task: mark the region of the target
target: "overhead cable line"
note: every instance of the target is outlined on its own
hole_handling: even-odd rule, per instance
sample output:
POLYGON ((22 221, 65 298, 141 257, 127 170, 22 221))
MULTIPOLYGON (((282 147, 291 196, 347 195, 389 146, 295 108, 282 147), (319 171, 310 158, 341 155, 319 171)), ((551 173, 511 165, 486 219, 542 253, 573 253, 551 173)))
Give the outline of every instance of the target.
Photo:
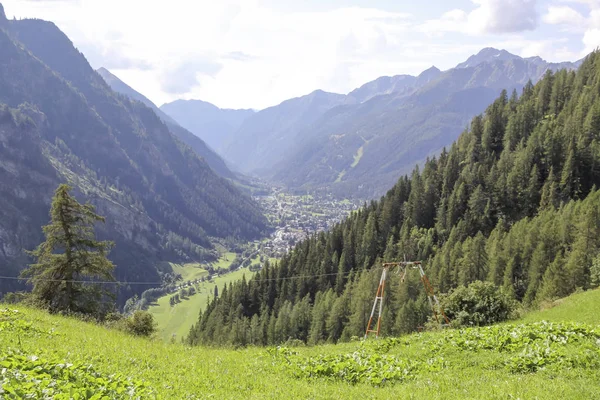
MULTIPOLYGON (((127 286, 128 285, 166 285, 182 283, 187 281, 176 282, 172 283, 160 282, 136 282, 114 281, 100 281, 78 280, 47 279, 38 279, 39 282, 53 282, 58 283, 63 282, 89 284, 114 284, 127 286)), ((309 278, 315 278, 329 276, 336 276, 340 273, 327 273, 329 274, 306 275, 302 275, 287 277, 282 277, 259 279, 253 279, 254 282, 276 281, 309 278)), ((6 276, 0 276, 0 280, 9 280, 26 281, 31 278, 26 278, 6 276)), ((341 276, 345 276, 354 272, 350 271, 341 276)), ((376 270, 374 268, 370 271, 376 270)))

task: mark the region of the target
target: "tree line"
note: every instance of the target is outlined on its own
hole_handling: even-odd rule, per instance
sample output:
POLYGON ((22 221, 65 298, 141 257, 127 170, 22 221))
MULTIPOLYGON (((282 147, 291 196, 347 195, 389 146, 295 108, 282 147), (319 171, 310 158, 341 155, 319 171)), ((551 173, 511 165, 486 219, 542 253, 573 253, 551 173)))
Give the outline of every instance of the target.
MULTIPOLYGON (((536 85, 527 83, 521 93, 503 91, 482 115, 473 118, 469 127, 451 147, 405 176, 379 201, 373 201, 326 233, 320 233, 300 243, 275 266, 268 265, 253 278, 223 288, 220 297, 213 299, 189 333, 189 344, 273 344, 295 339, 310 343, 344 340, 364 332, 380 271, 380 262, 407 259, 422 260, 429 278, 439 291, 448 292, 476 281, 490 281, 516 301, 529 306, 598 285, 600 240, 600 201, 597 189, 600 179, 600 54, 595 52, 589 55, 577 71, 548 71, 536 85)), ((427 320, 429 312, 425 297, 416 277, 410 277, 404 285, 392 279, 386 301, 383 331, 388 334, 410 332, 427 320)))

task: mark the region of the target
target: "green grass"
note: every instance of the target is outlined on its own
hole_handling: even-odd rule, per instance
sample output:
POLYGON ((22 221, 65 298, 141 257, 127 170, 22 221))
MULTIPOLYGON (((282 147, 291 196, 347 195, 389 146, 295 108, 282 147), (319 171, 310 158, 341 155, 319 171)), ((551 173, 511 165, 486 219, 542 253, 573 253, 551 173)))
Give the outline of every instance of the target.
POLYGON ((354 156, 354 160, 352 164, 351 163, 351 168, 353 168, 357 166, 363 156, 364 152, 364 145, 358 149, 356 154, 354 156))
POLYGON ((596 325, 600 325, 600 289, 574 294, 566 298, 558 300, 554 302, 542 305, 542 311, 536 311, 526 314, 522 319, 523 322, 531 322, 543 320, 547 320, 560 322, 565 321, 575 321, 596 325))
MULTIPOLYGON (((351 168, 355 168, 358 164, 363 156, 364 152, 364 145, 357 150, 357 152, 353 157, 353 162, 350 167, 351 168)), ((338 175, 334 183, 340 183, 347 172, 347 171, 348 170, 344 169, 338 175)))
POLYGON ((165 341, 170 341, 173 337, 178 342, 187 335, 192 325, 197 322, 200 311, 206 307, 207 303, 214 296, 214 285, 218 286, 219 291, 223 289, 223 285, 241 279, 244 274, 248 280, 254 273, 246 268, 214 278, 210 283, 206 281, 199 284, 200 291, 187 299, 182 301, 171 308, 169 301, 171 295, 160 297, 157 302, 150 306, 149 310, 153 315, 157 324, 158 334, 161 339, 165 341))
POLYGON ((221 253, 220 259, 215 262, 212 264, 215 269, 227 269, 230 265, 235 259, 237 255, 236 253, 232 252, 226 252, 222 254, 221 253))
POLYGON ((192 281, 199 278, 207 276, 208 272, 202 268, 201 264, 197 263, 192 263, 180 264, 170 263, 172 268, 173 272, 181 275, 182 279, 184 282, 188 281, 192 281))
MULTIPOLYGON (((572 296, 551 309, 526 315, 523 320, 491 328, 471 329, 460 331, 451 330, 410 335, 396 340, 369 340, 364 347, 356 342, 343 344, 293 348, 296 353, 270 352, 263 348, 229 349, 197 347, 193 348, 134 337, 70 318, 49 315, 44 312, 17 306, 19 323, 7 321, 0 312, 0 385, 6 375, 20 368, 20 364, 7 362, 10 352, 92 367, 102 381, 117 373, 123 379, 143 382, 154 394, 143 398, 186 399, 196 398, 247 399, 386 399, 394 398, 433 399, 599 399, 600 368, 592 364, 562 367, 550 364, 536 372, 516 372, 507 367, 513 358, 528 362, 528 353, 518 350, 496 350, 494 346, 484 347, 503 338, 493 334, 516 324, 512 329, 523 329, 525 334, 520 336, 523 341, 529 341, 531 330, 542 325, 530 324, 541 319, 558 321, 579 320, 596 325, 600 324, 600 313, 589 312, 590 307, 600 305, 600 291, 591 291, 572 296), (336 370, 346 371, 358 365, 353 361, 366 355, 365 363, 376 368, 360 374, 368 374, 393 362, 408 363, 406 370, 395 371, 406 377, 402 380, 376 385, 363 380, 355 384, 347 383, 353 376, 305 378, 306 370, 325 375, 331 372, 318 366, 335 363, 336 370), (314 363, 302 372, 296 367, 314 363), (518 325, 526 320, 530 325, 518 325)), ((573 357, 583 350, 590 356, 599 351, 597 342, 578 340, 572 336, 566 345, 556 344, 563 357, 573 357)), ((69 382, 63 377, 59 389, 69 382)), ((124 395, 109 398, 130 398, 124 395)))
POLYGON ((347 171, 345 169, 339 173, 338 176, 334 182, 335 183, 341 182, 342 179, 345 175, 347 171))

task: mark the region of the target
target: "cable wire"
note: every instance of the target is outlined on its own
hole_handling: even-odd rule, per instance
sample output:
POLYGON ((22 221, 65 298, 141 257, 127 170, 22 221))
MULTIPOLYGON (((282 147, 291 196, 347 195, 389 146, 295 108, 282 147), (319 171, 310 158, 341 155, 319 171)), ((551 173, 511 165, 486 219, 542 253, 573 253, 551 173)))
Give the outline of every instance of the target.
MULTIPOLYGON (((114 281, 98 281, 76 280, 46 279, 41 279, 38 281, 47 282, 57 282, 55 283, 63 282, 89 284, 103 284, 132 285, 151 285, 156 286, 169 285, 169 283, 163 282, 136 282, 114 281)), ((336 276, 340 273, 327 273, 329 274, 307 275, 300 275, 288 277, 281 277, 260 279, 252 280, 255 282, 278 281, 307 278, 315 278, 329 276, 336 276)), ((31 278, 27 278, 4 276, 0 276, 0 280, 11 280, 26 281, 31 278)), ((341 276, 345 276, 354 272, 350 271, 341 276)))

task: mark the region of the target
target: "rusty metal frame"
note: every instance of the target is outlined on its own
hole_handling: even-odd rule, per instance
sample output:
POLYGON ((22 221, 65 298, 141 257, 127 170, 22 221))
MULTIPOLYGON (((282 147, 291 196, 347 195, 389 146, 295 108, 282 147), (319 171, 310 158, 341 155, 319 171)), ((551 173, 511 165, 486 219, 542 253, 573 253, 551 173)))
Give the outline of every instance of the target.
POLYGON ((401 262, 386 262, 382 263, 383 269, 369 320, 364 337, 366 339, 370 333, 375 333, 377 339, 380 333, 386 279, 389 271, 398 266, 398 273, 402 272, 401 282, 404 282, 407 273, 409 268, 419 269, 420 277, 425 289, 429 303, 435 318, 438 323, 440 322, 440 313, 446 325, 451 323, 441 307, 432 285, 428 279, 422 267, 421 261, 403 261, 401 262), (378 312, 376 326, 372 329, 372 325, 376 309, 378 312))

